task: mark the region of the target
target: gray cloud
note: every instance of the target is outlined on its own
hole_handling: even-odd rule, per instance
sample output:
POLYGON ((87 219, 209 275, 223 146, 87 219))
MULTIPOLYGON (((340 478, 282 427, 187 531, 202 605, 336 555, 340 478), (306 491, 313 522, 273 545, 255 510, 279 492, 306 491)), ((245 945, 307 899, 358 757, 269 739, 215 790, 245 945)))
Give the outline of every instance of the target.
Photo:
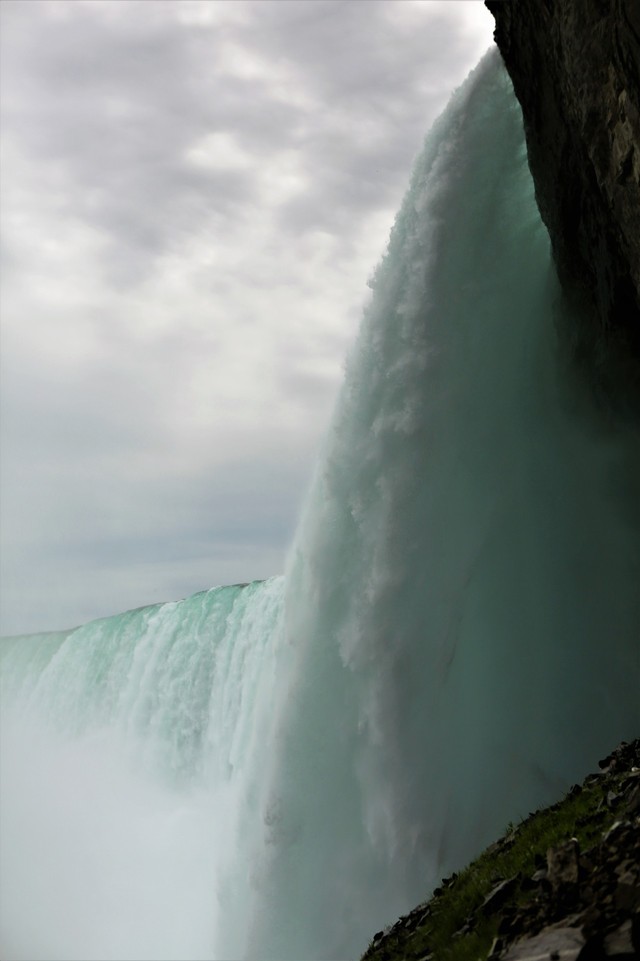
POLYGON ((107 16, 108 6, 81 3, 24 5, 18 17, 11 2, 12 41, 5 51, 8 96, 7 123, 19 120, 22 143, 31 155, 46 158, 43 187, 65 192, 65 213, 85 219, 109 235, 122 277, 137 269, 181 235, 206 223, 212 211, 233 217, 236 207, 258 202, 251 171, 199 171, 185 161, 185 152, 203 131, 232 130, 259 168, 262 158, 287 148, 305 150, 313 164, 313 184, 281 220, 295 231, 319 224, 344 229, 346 219, 378 202, 394 202, 407 165, 419 146, 427 121, 460 74, 455 66, 465 51, 452 14, 444 10, 429 18, 428 30, 403 30, 389 18, 390 2, 353 3, 349 0, 307 3, 264 2, 246 5, 248 23, 222 28, 177 23, 174 3, 126 3, 126 16, 107 16), (215 52, 226 44, 276 66, 272 84, 258 73, 254 79, 237 77, 215 52), (311 102, 305 109, 283 99, 288 92, 306 94, 311 102))
POLYGON ((490 41, 491 17, 480 32, 477 4, 333 0, 221 0, 126 0, 5 0, 1 5, 3 301, 2 450, 3 632, 58 627, 142 603, 183 595, 211 584, 263 577, 281 569, 308 475, 341 376, 342 360, 366 295, 365 282, 379 256, 421 140, 435 114, 490 41))

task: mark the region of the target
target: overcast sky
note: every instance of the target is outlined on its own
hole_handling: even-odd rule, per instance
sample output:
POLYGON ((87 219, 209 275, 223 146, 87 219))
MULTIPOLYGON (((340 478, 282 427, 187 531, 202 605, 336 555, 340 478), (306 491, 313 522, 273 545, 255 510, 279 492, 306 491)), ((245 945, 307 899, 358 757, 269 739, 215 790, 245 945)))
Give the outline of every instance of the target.
POLYGON ((60 628, 154 601, 178 598, 206 587, 279 574, 342 374, 344 356, 355 334, 371 273, 382 253, 424 134, 449 97, 491 42, 492 18, 477 0, 1 0, 2 192, 2 516, 2 633, 60 628))

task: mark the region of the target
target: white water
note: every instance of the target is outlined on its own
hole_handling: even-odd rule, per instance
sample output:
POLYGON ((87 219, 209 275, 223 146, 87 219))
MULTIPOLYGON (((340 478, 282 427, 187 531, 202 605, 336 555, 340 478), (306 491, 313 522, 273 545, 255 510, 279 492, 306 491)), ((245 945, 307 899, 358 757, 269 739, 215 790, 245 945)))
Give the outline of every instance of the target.
POLYGON ((558 292, 526 162, 519 109, 497 57, 491 54, 457 94, 426 142, 382 264, 283 580, 225 589, 88 625, 72 634, 3 641, 2 812, 0 911, 2 959, 213 958, 356 958, 375 931, 425 896, 434 883, 531 808, 554 798, 621 738, 637 735, 640 718, 638 437, 570 373, 557 339, 558 292))
POLYGON ((265 774, 265 747, 274 741, 268 724, 277 695, 278 642, 281 637, 282 577, 243 588, 218 588, 175 604, 159 605, 93 623, 70 633, 4 641, 2 685, 2 885, 0 889, 3 958, 46 959, 205 959, 220 956, 215 939, 248 898, 252 877, 245 867, 256 836, 256 797, 265 774))

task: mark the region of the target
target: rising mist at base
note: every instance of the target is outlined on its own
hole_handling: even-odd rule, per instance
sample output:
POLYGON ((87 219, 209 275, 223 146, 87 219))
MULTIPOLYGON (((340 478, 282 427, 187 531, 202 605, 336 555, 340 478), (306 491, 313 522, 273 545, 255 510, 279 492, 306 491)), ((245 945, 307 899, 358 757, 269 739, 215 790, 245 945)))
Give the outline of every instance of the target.
POLYGON ((127 613, 66 633, 2 641, 2 947, 4 959, 341 959, 358 957, 375 931, 426 896, 435 883, 535 806, 555 799, 619 740, 639 733, 639 434, 591 391, 560 348, 561 301, 528 170, 519 108, 498 57, 492 51, 459 90, 427 139, 380 266, 284 576, 243 588, 218 588, 186 600, 127 613))

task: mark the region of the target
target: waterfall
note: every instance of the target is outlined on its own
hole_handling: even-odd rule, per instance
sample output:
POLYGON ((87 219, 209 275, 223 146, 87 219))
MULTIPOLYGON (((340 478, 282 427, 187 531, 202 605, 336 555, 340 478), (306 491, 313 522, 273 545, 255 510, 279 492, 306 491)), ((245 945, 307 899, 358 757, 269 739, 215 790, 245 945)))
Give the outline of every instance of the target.
POLYGON ((426 139, 382 262, 371 280, 372 291, 283 577, 243 587, 217 588, 184 601, 134 611, 61 634, 2 641, 2 950, 9 959, 221 958, 300 959, 357 958, 374 932, 428 895, 435 883, 535 806, 554 800, 618 740, 637 735, 640 718, 639 433, 575 371, 559 334, 567 324, 528 168, 520 112, 498 54, 490 51, 456 94, 426 139))
POLYGON ((113 959, 209 959, 222 956, 214 934, 246 923, 243 914, 233 915, 248 901, 251 879, 246 867, 256 831, 255 809, 265 765, 264 744, 278 687, 278 646, 282 633, 282 577, 244 587, 217 588, 176 603, 152 606, 88 624, 72 632, 2 640, 2 724, 0 728, 2 867, 0 898, 3 958, 109 961, 113 959))

